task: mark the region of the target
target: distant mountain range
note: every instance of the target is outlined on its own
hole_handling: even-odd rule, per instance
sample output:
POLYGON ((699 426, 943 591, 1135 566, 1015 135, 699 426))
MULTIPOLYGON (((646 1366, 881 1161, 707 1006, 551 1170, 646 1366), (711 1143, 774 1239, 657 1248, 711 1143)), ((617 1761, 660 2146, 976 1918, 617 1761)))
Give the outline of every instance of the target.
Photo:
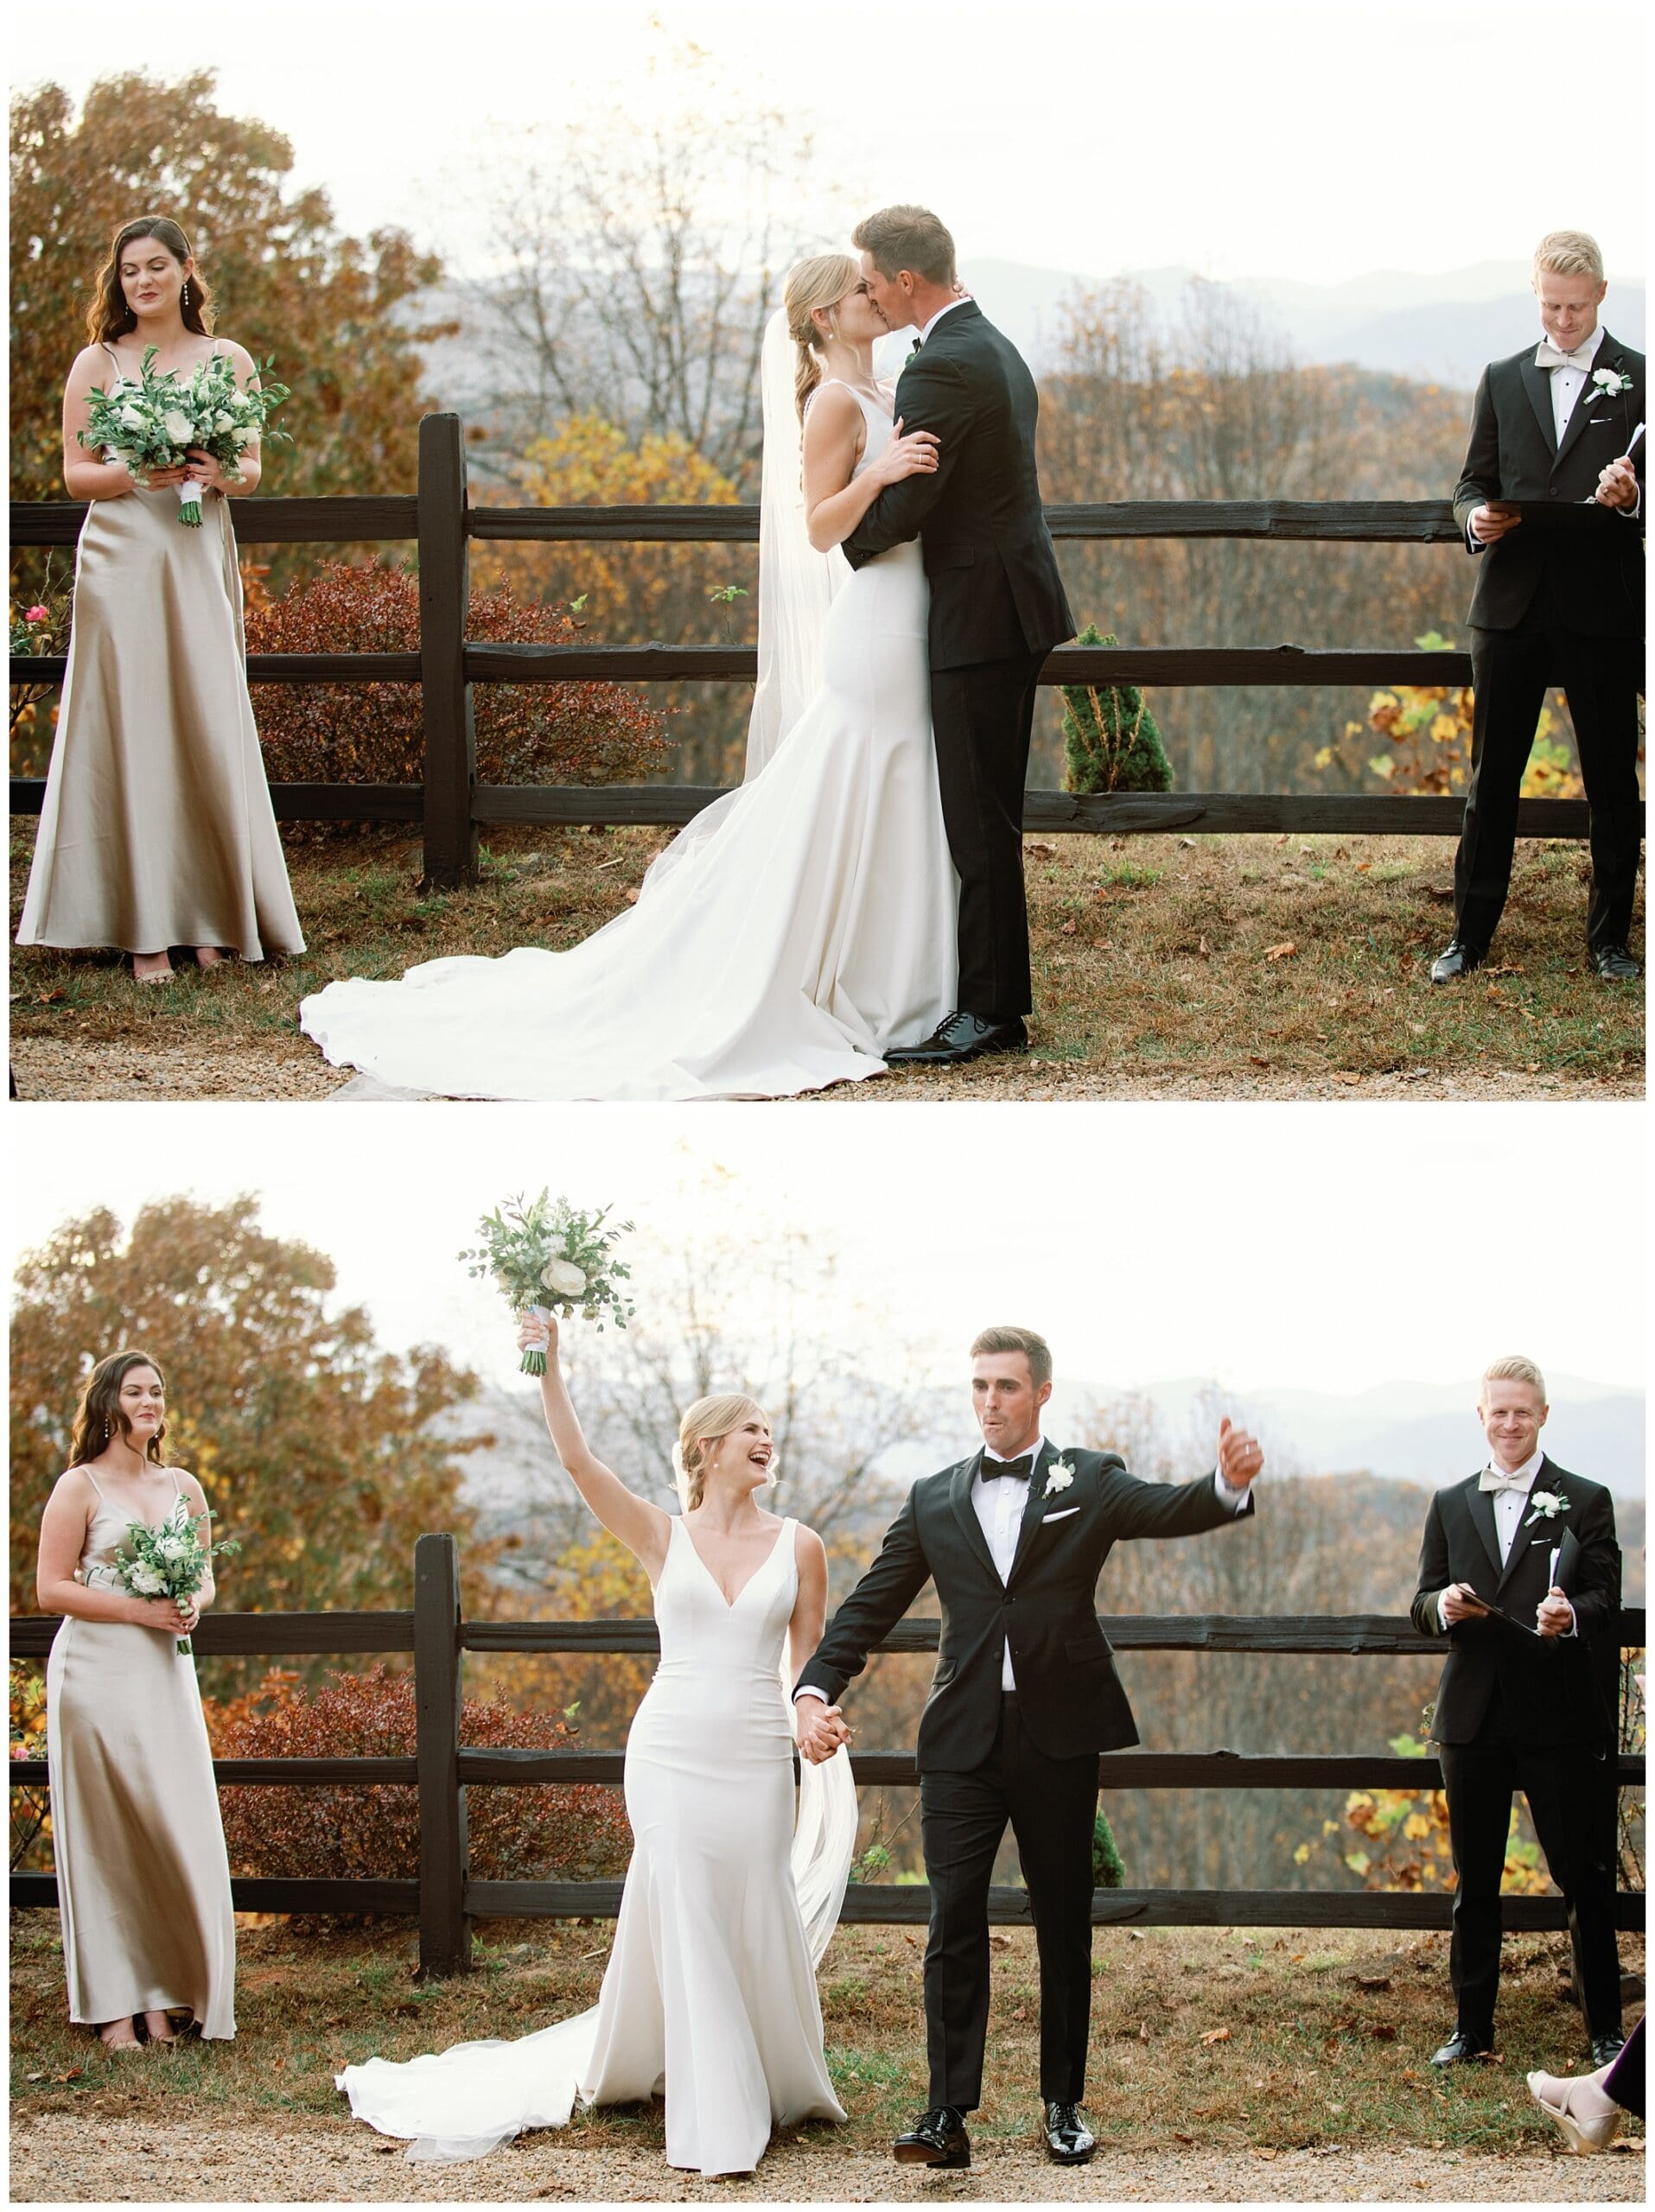
MULTIPOLYGON (((1227 288, 1254 302, 1276 324, 1295 357, 1308 364, 1352 363, 1361 367, 1470 391, 1487 360, 1513 353, 1539 330, 1526 263, 1487 262, 1430 276, 1387 270, 1328 286, 1282 278, 1237 279, 1227 288)), ((961 269, 988 313, 1022 350, 1038 372, 1051 365, 1060 326, 1060 302, 1073 288, 1093 289, 1110 279, 997 260, 981 260, 961 269)), ((1614 336, 1641 352, 1645 346, 1645 293, 1641 281, 1611 279, 1602 314, 1614 336)), ((1147 291, 1167 321, 1175 319, 1181 296, 1195 271, 1177 266, 1119 273, 1147 291)))

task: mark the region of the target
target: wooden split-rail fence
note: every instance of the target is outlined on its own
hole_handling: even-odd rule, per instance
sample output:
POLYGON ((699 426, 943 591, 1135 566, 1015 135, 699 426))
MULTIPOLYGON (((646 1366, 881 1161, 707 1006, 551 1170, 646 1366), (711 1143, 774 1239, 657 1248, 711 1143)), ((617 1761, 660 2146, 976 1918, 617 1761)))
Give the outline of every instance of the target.
MULTIPOLYGON (((491 786, 477 781, 472 699, 474 684, 611 680, 754 682, 754 649, 713 645, 483 645, 466 639, 471 542, 757 543, 759 509, 752 505, 522 506, 469 502, 461 418, 442 412, 421 419, 415 495, 237 499, 234 518, 240 544, 415 542, 420 584, 420 635, 416 652, 250 656, 251 683, 420 683, 423 691, 423 764, 419 785, 281 783, 271 787, 278 818, 420 823, 426 883, 444 887, 475 878, 480 827, 499 823, 680 825, 721 794, 712 785, 491 786)), ((1023 826, 1031 832, 1458 834, 1463 805, 1457 798, 1173 792, 1078 796, 1048 789, 1026 792, 1023 826)), ((1295 644, 1264 647, 1064 647, 1047 656, 1041 682, 1173 687, 1466 684, 1471 680, 1468 654, 1402 649, 1314 649, 1295 644)), ((1131 502, 1052 506, 1047 518, 1055 539, 1231 538, 1283 542, 1459 543, 1448 503, 1264 501, 1131 502)), ((12 547, 71 546, 86 512, 83 502, 12 503, 12 547)), ((1584 837, 1588 828, 1584 801, 1529 799, 1519 806, 1519 835, 1584 837)), ((63 658, 12 655, 12 683, 60 683, 63 658)), ((45 788, 39 779, 11 780, 13 813, 39 812, 45 788)))
MULTIPOLYGON (((232 1883, 237 1909, 281 1913, 405 1915, 418 1919, 422 1974, 436 1977, 464 1970, 469 1960, 469 1923, 474 1916, 608 1918, 619 1911, 621 1883, 474 1879, 467 1870, 467 1796, 470 1788, 524 1783, 621 1783, 621 1751, 485 1750, 465 1747, 460 1726, 463 1653, 648 1653, 659 1649, 653 1620, 465 1620, 461 1611, 457 1549, 452 1535, 433 1533, 416 1541, 411 1610, 207 1616, 193 1636, 200 1656, 411 1653, 416 1682, 417 1741, 412 1757, 217 1760, 219 1783, 294 1787, 395 1783, 418 1789, 420 1852, 417 1878, 247 1878, 232 1883)), ((1342 1890, 1227 1891, 1121 1888, 1094 1892, 1095 1924, 1433 1929, 1449 1924, 1448 1895, 1342 1890)), ((1409 1789, 1441 1786, 1435 1758, 1367 1753, 1251 1754, 1131 1751, 1101 1756, 1098 1778, 1104 1789, 1409 1789)), ((1423 1638, 1407 1618, 1376 1615, 1264 1617, 1102 1616, 1101 1624, 1117 1651, 1172 1650, 1389 1656, 1447 1651, 1447 1638, 1423 1638)), ((924 1924, 930 1897, 923 1885, 851 1884, 842 1918, 855 1924, 924 1924)), ((913 1786, 918 1780, 912 1751, 856 1751, 851 1770, 859 1786, 913 1786)), ((1566 1925, 1562 1897, 1506 1897, 1502 1914, 1508 1930, 1553 1930, 1566 1925)), ((11 1656, 44 1657, 60 1624, 54 1617, 13 1617, 11 1656)), ((910 1618, 879 1649, 912 1654, 937 1649, 939 1623, 910 1618)), ((54 1906, 57 1884, 50 1873, 12 1874, 13 1906, 54 1906)), ((990 1892, 990 1919, 1003 1925, 1029 1923, 1027 1892, 1003 1887, 990 1892)), ((1622 1891, 1617 1904, 1620 1928, 1644 1928, 1644 1894, 1622 1891)), ((1619 1628, 1623 1649, 1644 1646, 1645 1612, 1623 1610, 1619 1628)), ((13 1787, 46 1784, 46 1761, 13 1759, 13 1787)), ((1645 1759, 1621 1756, 1620 1786, 1642 1787, 1645 1759)))

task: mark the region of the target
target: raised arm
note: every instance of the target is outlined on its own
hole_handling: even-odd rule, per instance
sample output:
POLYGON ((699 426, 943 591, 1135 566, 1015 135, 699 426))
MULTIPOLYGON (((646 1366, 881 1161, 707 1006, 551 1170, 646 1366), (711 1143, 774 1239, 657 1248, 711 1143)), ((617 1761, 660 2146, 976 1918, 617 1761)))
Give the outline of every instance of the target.
POLYGON ((546 1422, 557 1454, 583 1499, 601 1523, 638 1557, 653 1585, 664 1567, 671 1529, 671 1517, 661 1507, 632 1491, 590 1452, 563 1378, 559 1363, 557 1319, 526 1313, 522 1319, 518 1339, 520 1349, 544 1349, 548 1362, 541 1389, 546 1422))
POLYGON ((73 1467, 60 1477, 43 1512, 37 1567, 36 1595, 41 1611, 96 1621, 123 1623, 169 1630, 176 1635, 188 1634, 190 1623, 172 1599, 143 1599, 115 1588, 85 1585, 75 1579, 91 1516, 96 1506, 96 1493, 83 1470, 73 1467))
POLYGON ((916 537, 958 465, 973 413, 969 395, 958 365, 943 356, 929 362, 924 351, 906 367, 898 385, 897 404, 909 435, 931 432, 938 442, 938 466, 882 489, 843 546, 846 558, 854 569, 876 555, 916 537))
POLYGON ((1117 1455, 1106 1453, 1101 1473, 1104 1486, 1104 1507, 1117 1540, 1174 1538, 1205 1531, 1252 1515, 1256 1506, 1250 1485, 1263 1465, 1263 1452, 1251 1434, 1232 1424, 1226 1417, 1221 1424, 1216 1464, 1213 1471, 1182 1484, 1149 1483, 1131 1476, 1117 1455))

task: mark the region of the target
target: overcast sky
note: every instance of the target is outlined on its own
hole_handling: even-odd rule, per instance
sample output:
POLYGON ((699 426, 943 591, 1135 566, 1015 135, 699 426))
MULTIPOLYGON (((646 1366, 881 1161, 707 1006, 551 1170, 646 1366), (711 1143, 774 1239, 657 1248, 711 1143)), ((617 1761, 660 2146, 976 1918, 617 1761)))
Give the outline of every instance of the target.
MULTIPOLYGON (((1015 1320, 1048 1334, 1060 1371, 1117 1388, 1202 1376, 1234 1389, 1355 1392, 1392 1379, 1452 1382, 1516 1345, 1553 1370, 1639 1391, 1644 1387, 1643 1108, 1604 1102, 1527 1105, 1018 1105, 703 1107, 103 1105, 16 1109, 14 1238, 21 1249, 99 1203, 128 1221, 144 1198, 185 1191, 207 1202, 258 1191, 267 1228, 319 1245, 338 1262, 341 1296, 367 1304, 388 1345, 437 1340, 503 1382, 516 1373, 513 1333, 493 1286, 469 1279, 455 1255, 500 1198, 547 1185, 582 1207, 612 1203, 639 1224, 630 1243, 646 1302, 651 1255, 717 1224, 761 1241, 792 1223, 839 1248, 844 1281, 920 1345, 926 1385, 956 1381, 971 1335, 990 1320, 1015 1320), (732 1173, 720 1198, 706 1196, 703 1179, 719 1166, 732 1173)), ((864 1347, 846 1317, 847 1353, 864 1347)))
POLYGON ((141 66, 166 77, 214 67, 224 107, 264 118, 295 142, 298 182, 327 187, 341 222, 359 231, 391 220, 450 251, 461 243, 449 210, 504 124, 568 120, 606 97, 650 49, 647 15, 659 14, 672 38, 694 40, 815 141, 818 199, 806 221, 835 227, 850 210, 915 198, 933 206, 953 227, 968 274, 972 257, 994 257, 1092 275, 1179 264, 1215 277, 1294 276, 1325 283, 1383 269, 1428 272, 1525 257, 1541 232, 1566 225, 1595 232, 1614 274, 1640 275, 1643 262, 1642 10, 1616 0, 1582 10, 1522 0, 1026 0, 1017 7, 961 0, 893 0, 837 9, 818 0, 663 0, 659 5, 429 0, 286 0, 272 10, 20 10, 11 25, 13 86, 53 79, 80 96, 94 77, 141 66))

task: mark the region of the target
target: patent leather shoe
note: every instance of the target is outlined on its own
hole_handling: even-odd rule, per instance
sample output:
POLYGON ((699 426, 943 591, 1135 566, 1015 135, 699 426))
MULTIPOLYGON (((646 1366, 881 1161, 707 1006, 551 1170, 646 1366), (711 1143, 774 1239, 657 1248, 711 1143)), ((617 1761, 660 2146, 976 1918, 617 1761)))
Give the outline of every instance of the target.
POLYGON ((1445 984, 1471 972, 1481 964, 1486 956, 1486 949, 1465 943, 1455 938, 1434 961, 1430 972, 1432 984, 1445 984))
POLYGON ((1436 2068, 1481 2059, 1491 2055, 1492 2044, 1476 2038, 1457 2027, 1447 2042, 1432 2055, 1429 2063, 1436 2068))
POLYGON ((1591 2053, 1594 2069, 1599 2069, 1612 2064, 1624 2049, 1625 2040, 1618 2032, 1593 2037, 1591 2041, 1591 2053))
POLYGON ((921 2164, 932 2168, 965 2169, 971 2164, 970 2142, 960 2112, 951 2107, 927 2109, 912 2126, 895 2139, 893 2153, 897 2163, 921 2164))
POLYGON ((1021 1017, 992 1021, 962 1009, 945 1017, 929 1037, 914 1045, 894 1046, 883 1054, 888 1065, 933 1065, 961 1064, 982 1056, 1024 1049, 1028 1041, 1026 1025, 1021 1017))
POLYGON ((1594 968, 1600 977, 1607 981, 1635 981, 1641 976, 1642 968, 1625 944, 1607 943, 1591 947, 1590 956, 1594 968))
POLYGON ((1089 2162, 1095 2148, 1095 2139, 1085 2124, 1075 2104, 1048 2101, 1045 2107, 1045 2139, 1048 2160, 1061 2164, 1078 2164, 1089 2162))

